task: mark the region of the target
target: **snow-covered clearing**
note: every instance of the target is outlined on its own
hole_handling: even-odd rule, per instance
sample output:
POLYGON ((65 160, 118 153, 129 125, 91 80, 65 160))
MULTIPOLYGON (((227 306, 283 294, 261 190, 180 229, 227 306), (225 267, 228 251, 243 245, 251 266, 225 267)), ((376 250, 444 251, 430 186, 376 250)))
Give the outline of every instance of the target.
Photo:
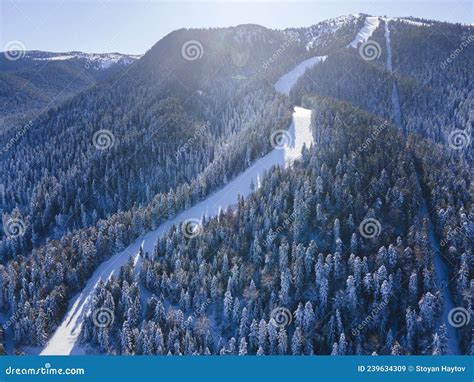
POLYGON ((312 67, 318 63, 323 62, 328 56, 317 56, 311 58, 304 61, 299 64, 289 72, 280 78, 275 85, 275 89, 279 92, 289 96, 290 91, 300 77, 304 74, 306 70, 312 67))
POLYGON ((386 28, 385 31, 387 31, 387 25, 389 21, 397 21, 401 22, 415 26, 430 26, 430 24, 425 23, 402 18, 379 17, 377 16, 366 16, 364 25, 358 33, 354 39, 347 47, 357 48, 359 44, 363 43, 369 40, 374 32, 379 26, 381 20, 384 20, 386 28))
POLYGON ((389 19, 385 19, 385 32, 384 34, 386 42, 387 54, 387 69, 391 72, 393 71, 392 56, 391 43, 389 25, 389 19))
MULTIPOLYGON (((393 118, 395 122, 398 127, 402 128, 402 116, 400 103, 398 90, 395 77, 394 79, 393 77, 392 94, 391 98, 392 104, 393 118)), ((384 19, 385 23, 385 32, 384 34, 386 43, 387 57, 387 68, 392 74, 393 70, 392 53, 391 46, 391 42, 389 25, 390 19, 384 19)))
POLYGON ((336 33, 339 29, 346 25, 350 24, 355 23, 360 16, 359 14, 353 14, 341 16, 324 21, 307 28, 305 35, 309 40, 306 44, 306 50, 309 51, 316 47, 320 41, 324 39, 327 35, 336 33))
POLYGON ((39 57, 35 56, 35 52, 27 52, 26 57, 36 61, 64 61, 76 59, 82 59, 87 60, 91 64, 95 64, 94 69, 106 69, 114 64, 121 63, 124 65, 128 65, 142 57, 141 55, 129 55, 117 53, 90 53, 76 52, 60 53, 40 52, 41 56, 39 57))
POLYGON ((367 41, 372 35, 375 30, 376 30, 380 23, 380 21, 379 17, 371 16, 367 16, 365 20, 365 23, 363 27, 358 33, 354 39, 348 46, 348 47, 357 48, 360 43, 363 43, 367 41))
MULTIPOLYGON (((308 148, 313 142, 310 124, 311 116, 311 111, 300 107, 295 107, 292 122, 287 132, 290 142, 286 147, 275 149, 258 160, 250 167, 224 187, 193 207, 180 213, 174 218, 160 225, 157 229, 146 234, 138 239, 123 251, 113 256, 99 266, 87 283, 83 290, 71 300, 67 314, 41 353, 41 355, 57 355, 84 354, 85 350, 81 346, 78 340, 85 317, 90 311, 91 300, 95 289, 100 280, 106 280, 113 275, 117 275, 121 267, 126 264, 130 257, 134 258, 134 263, 140 266, 139 251, 141 246, 147 252, 152 253, 157 239, 165 234, 171 227, 189 219, 199 219, 203 216, 210 217, 217 216, 220 211, 236 204, 240 195, 246 197, 252 192, 252 183, 258 186, 265 172, 277 165, 284 167, 290 166, 295 160, 301 156, 301 150, 305 144, 308 148)), ((287 94, 292 87, 307 68, 323 61, 325 57, 315 57, 301 63, 279 80, 275 86, 277 91, 287 94)))
POLYGON ((392 19, 394 20, 408 24, 415 26, 423 26, 421 27, 431 26, 431 24, 423 22, 416 21, 408 19, 402 18, 396 18, 392 19))

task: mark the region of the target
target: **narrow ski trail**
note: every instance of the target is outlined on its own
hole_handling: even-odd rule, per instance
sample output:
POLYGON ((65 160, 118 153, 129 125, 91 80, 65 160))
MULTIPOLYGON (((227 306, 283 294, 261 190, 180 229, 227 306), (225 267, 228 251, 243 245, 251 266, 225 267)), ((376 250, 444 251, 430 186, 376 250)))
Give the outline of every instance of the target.
POLYGON ((306 70, 312 67, 318 63, 323 62, 328 56, 317 56, 311 58, 304 61, 299 64, 289 72, 280 78, 275 85, 275 89, 279 92, 284 94, 288 96, 292 88, 296 83, 299 78, 304 74, 306 70))
MULTIPOLYGON (((402 128, 402 116, 399 98, 398 88, 396 82, 395 78, 392 78, 393 83, 392 88, 392 93, 391 97, 392 105, 393 117, 395 122, 398 127, 402 128)), ((386 18, 384 19, 385 25, 385 32, 384 34, 386 43, 387 57, 387 68, 390 73, 393 73, 393 66, 392 57, 391 42, 389 24, 390 19, 386 18)))
MULTIPOLYGON (((189 219, 200 219, 204 216, 210 218, 218 215, 220 211, 236 204, 239 195, 245 197, 252 193, 252 182, 258 186, 263 175, 274 166, 288 167, 301 156, 303 146, 309 147, 313 142, 310 124, 311 120, 311 110, 295 106, 292 121, 287 131, 291 143, 283 148, 275 149, 260 159, 238 176, 222 188, 194 206, 180 213, 173 219, 167 221, 154 230, 139 238, 122 252, 114 255, 99 266, 93 274, 82 291, 71 299, 68 310, 63 320, 40 354, 45 355, 56 355, 85 354, 85 349, 79 344, 79 337, 85 317, 90 313, 91 301, 95 290, 100 280, 105 281, 113 275, 118 275, 119 270, 132 257, 135 264, 140 267, 139 251, 141 246, 145 252, 152 253, 157 240, 165 234, 171 227, 189 219)), ((275 85, 275 90, 287 95, 298 79, 304 74, 305 70, 323 61, 326 57, 315 57, 305 61, 280 78, 275 85)))
POLYGON ((449 286, 449 274, 447 265, 441 254, 441 249, 436 236, 434 226, 430 215, 427 201, 428 195, 427 196, 428 191, 420 178, 420 170, 417 165, 417 181, 422 193, 420 211, 420 215, 427 220, 428 228, 428 234, 429 248, 433 255, 433 259, 435 275, 435 282, 436 286, 441 292, 443 298, 442 315, 438 328, 443 324, 446 326, 447 332, 447 342, 449 354, 453 355, 457 355, 461 354, 457 332, 456 328, 449 323, 449 312, 455 307, 449 286))

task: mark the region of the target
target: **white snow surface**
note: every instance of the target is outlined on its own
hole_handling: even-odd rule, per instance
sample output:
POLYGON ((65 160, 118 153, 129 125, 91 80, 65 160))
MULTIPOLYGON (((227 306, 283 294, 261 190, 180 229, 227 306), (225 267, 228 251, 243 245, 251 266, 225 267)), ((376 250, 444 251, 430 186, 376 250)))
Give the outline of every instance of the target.
MULTIPOLYGON (((239 195, 245 197, 252 192, 251 186, 252 182, 258 187, 265 172, 276 166, 288 167, 301 156, 301 151, 304 145, 308 147, 313 143, 313 139, 310 125, 311 117, 311 110, 295 106, 292 121, 288 130, 290 144, 283 148, 275 149, 257 161, 241 174, 218 191, 210 195, 207 199, 180 213, 173 219, 167 221, 154 230, 142 236, 124 250, 102 263, 93 274, 82 291, 71 299, 67 314, 41 353, 41 355, 58 355, 85 354, 85 350, 78 342, 84 319, 90 312, 91 301, 96 287, 101 279, 105 281, 113 275, 117 276, 120 269, 132 257, 136 265, 140 266, 138 254, 141 246, 145 252, 152 253, 157 240, 165 234, 171 227, 189 219, 200 219, 204 216, 210 218, 218 215, 220 211, 237 204, 239 195)), ((280 79, 275 86, 276 90, 287 94, 298 78, 303 74, 305 69, 323 60, 326 57, 315 57, 310 60, 306 60, 280 79)))
POLYGON ((385 32, 384 34, 386 42, 387 54, 387 69, 391 72, 393 72, 392 56, 391 43, 390 33, 389 24, 390 19, 385 19, 385 32))
POLYGON ((64 61, 76 59, 82 59, 88 61, 93 69, 100 70, 107 69, 115 64, 129 65, 130 64, 141 57, 140 55, 129 55, 117 53, 93 53, 73 52, 61 53, 41 52, 31 51, 26 53, 26 57, 29 57, 35 61, 64 61))
POLYGON ((302 62, 295 67, 289 72, 280 78, 275 85, 275 89, 279 92, 289 96, 290 91, 300 77, 304 74, 306 70, 323 61, 328 57, 326 56, 316 56, 302 62))
MULTIPOLYGON (((400 103, 398 89, 395 79, 393 81, 391 98, 392 106, 393 117, 395 122, 398 127, 403 128, 402 123, 402 116, 400 103)), ((385 18, 385 32, 384 34, 386 43, 387 55, 387 63, 386 63, 388 71, 393 72, 392 51, 391 46, 391 42, 389 22, 394 19, 385 18)))
POLYGON ((372 35, 379 25, 380 21, 379 17, 373 16, 366 16, 365 23, 361 30, 358 33, 354 39, 347 47, 357 48, 359 44, 367 41, 372 35))
POLYGON ((309 51, 314 48, 318 46, 319 43, 324 43, 325 38, 329 35, 333 34, 341 28, 346 25, 351 23, 355 23, 360 16, 359 14, 354 14, 350 15, 341 16, 327 20, 306 28, 305 35, 307 40, 306 45, 306 50, 309 51))
POLYGON ((431 24, 429 23, 417 21, 405 18, 395 17, 381 17, 379 18, 385 21, 393 21, 400 22, 408 24, 415 26, 419 26, 422 27, 431 26, 431 24))

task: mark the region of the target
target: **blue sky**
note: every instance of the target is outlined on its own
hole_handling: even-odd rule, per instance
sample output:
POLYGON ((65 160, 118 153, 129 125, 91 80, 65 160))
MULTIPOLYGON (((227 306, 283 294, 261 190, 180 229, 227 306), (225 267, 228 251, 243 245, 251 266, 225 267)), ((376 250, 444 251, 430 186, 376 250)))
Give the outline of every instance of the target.
POLYGON ((342 0, 324 1, 317 0, 295 1, 230 1, 226 0, 208 1, 116 0, 0 0, 0 51, 11 40, 21 41, 28 50, 45 50, 59 52, 75 50, 89 52, 119 52, 137 54, 142 54, 161 38, 173 30, 185 27, 206 27, 229 26, 247 23, 253 23, 272 28, 283 28, 293 26, 308 26, 325 19, 345 14, 361 12, 376 15, 399 16, 413 16, 452 22, 473 23, 473 2, 469 0, 409 0, 387 1, 383 0, 367 1, 342 0))

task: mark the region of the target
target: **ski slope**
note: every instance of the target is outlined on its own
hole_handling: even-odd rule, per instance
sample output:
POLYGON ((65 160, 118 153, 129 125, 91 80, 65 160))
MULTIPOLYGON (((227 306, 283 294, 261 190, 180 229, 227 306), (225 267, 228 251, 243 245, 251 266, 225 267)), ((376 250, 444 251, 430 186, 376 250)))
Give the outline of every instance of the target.
POLYGON ((328 57, 326 56, 316 56, 302 62, 299 64, 289 72, 280 78, 275 85, 275 89, 282 94, 289 95, 290 91, 300 77, 304 74, 306 70, 323 61, 328 57))
POLYGON ((393 20, 408 24, 415 26, 426 27, 432 26, 431 25, 431 23, 416 21, 404 18, 393 18, 393 20))
MULTIPOLYGON (((295 107, 292 120, 287 133, 290 143, 283 148, 275 149, 265 156, 256 161, 253 165, 221 189, 191 208, 180 213, 177 217, 162 224, 155 230, 148 233, 138 239, 124 250, 101 264, 93 274, 82 291, 71 300, 68 311, 63 320, 41 353, 41 355, 57 355, 84 354, 85 350, 78 342, 84 319, 90 312, 91 301, 94 291, 100 280, 106 280, 113 275, 117 275, 121 267, 132 257, 136 265, 140 266, 138 254, 141 246, 147 252, 152 252, 158 238, 164 235, 171 227, 191 218, 199 220, 202 216, 211 217, 217 216, 219 212, 237 203, 239 195, 246 197, 252 192, 252 183, 258 186, 265 172, 276 166, 288 167, 301 156, 301 150, 305 144, 308 148, 313 142, 310 124, 311 118, 311 111, 300 107, 295 107)), ((298 65, 286 75, 281 78, 275 86, 277 91, 287 94, 291 88, 308 67, 324 60, 324 57, 315 57, 298 65)))
POLYGON ((380 23, 380 21, 379 17, 370 16, 366 16, 365 23, 361 30, 358 33, 354 39, 354 40, 346 47, 357 48, 360 43, 363 43, 367 41, 372 35, 375 30, 376 30, 380 23))
MULTIPOLYGON (((395 77, 393 77, 392 93, 391 98, 392 106, 393 118, 395 122, 398 127, 403 128, 402 123, 402 116, 399 96, 398 89, 395 77)), ((385 26, 385 30, 384 34, 386 43, 387 55, 387 63, 386 61, 387 70, 391 73, 393 73, 392 50, 391 47, 391 39, 390 34, 389 23, 391 19, 387 18, 384 18, 385 26)))
POLYGON ((393 72, 392 56, 391 43, 390 33, 389 24, 390 19, 384 19, 385 23, 385 29, 384 34, 386 42, 387 54, 387 69, 391 72, 393 72))

